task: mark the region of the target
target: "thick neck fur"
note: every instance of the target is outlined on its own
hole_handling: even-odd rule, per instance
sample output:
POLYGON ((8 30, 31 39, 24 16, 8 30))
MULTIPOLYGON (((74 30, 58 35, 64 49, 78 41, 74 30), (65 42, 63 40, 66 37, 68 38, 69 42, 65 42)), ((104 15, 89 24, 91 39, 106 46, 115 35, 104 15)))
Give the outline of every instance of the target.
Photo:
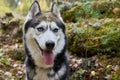
POLYGON ((53 79, 48 77, 48 72, 50 72, 50 69, 48 69, 36 68, 36 74, 33 79, 34 80, 55 80, 53 79))

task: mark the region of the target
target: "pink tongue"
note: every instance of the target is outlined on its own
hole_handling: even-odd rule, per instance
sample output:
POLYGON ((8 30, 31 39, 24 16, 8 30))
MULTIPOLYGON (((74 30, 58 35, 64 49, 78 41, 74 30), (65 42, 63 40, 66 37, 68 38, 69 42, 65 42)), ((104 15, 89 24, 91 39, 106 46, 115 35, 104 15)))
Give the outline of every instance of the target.
POLYGON ((50 65, 52 65, 54 62, 54 56, 52 52, 53 51, 43 51, 43 59, 45 63, 45 64, 50 65))

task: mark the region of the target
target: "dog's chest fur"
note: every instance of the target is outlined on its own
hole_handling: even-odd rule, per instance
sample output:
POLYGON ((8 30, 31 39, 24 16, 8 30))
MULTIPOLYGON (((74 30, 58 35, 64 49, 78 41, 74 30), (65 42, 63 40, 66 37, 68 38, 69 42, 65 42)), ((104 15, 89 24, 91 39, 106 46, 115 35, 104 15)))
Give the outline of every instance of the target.
POLYGON ((52 78, 48 77, 48 72, 50 72, 50 69, 36 69, 36 74, 33 79, 34 80, 55 80, 52 78))
POLYGON ((43 68, 39 68, 37 67, 35 69, 31 69, 30 72, 28 74, 29 74, 29 76, 31 76, 31 78, 29 77, 30 79, 32 79, 32 80, 67 80, 67 78, 64 78, 68 76, 65 73, 66 72, 66 67, 64 65, 63 66, 61 66, 61 68, 59 69, 59 71, 56 72, 53 70, 53 68, 49 68, 49 69, 43 69, 43 68), (64 77, 62 77, 63 75, 64 77), (32 76, 34 76, 32 77, 32 76))

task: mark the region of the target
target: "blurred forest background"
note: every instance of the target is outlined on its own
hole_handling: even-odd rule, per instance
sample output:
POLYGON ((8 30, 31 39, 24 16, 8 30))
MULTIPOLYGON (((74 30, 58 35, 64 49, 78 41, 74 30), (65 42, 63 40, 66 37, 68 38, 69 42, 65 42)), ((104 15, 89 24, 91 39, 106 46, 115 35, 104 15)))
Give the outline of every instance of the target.
MULTIPOLYGON (((42 10, 42 11, 46 11, 50 10, 50 6, 53 1, 57 2, 58 6, 60 10, 64 21, 65 21, 67 30, 66 31, 68 38, 68 49, 70 57, 70 80, 120 80, 120 0, 38 0, 41 6, 42 10)), ((24 76, 25 74, 23 64, 24 64, 24 60, 25 58, 23 45, 22 40, 22 27, 26 16, 30 6, 34 0, 0 0, 0 80, 24 80, 24 76)))

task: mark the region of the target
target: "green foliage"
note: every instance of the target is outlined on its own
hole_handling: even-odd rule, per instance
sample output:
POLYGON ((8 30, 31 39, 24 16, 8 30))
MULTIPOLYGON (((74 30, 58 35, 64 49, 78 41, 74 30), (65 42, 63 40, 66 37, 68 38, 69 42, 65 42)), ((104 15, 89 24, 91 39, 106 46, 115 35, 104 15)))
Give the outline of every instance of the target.
MULTIPOLYGON (((22 0, 22 1, 21 5, 16 8, 16 11, 20 12, 24 14, 26 14, 28 12, 31 5, 34 1, 35 0, 22 0)), ((47 6, 50 4, 48 0, 48 3, 46 0, 40 1, 42 0, 37 0, 39 3, 42 11, 46 11, 49 10, 50 7, 47 6)))
POLYGON ((22 52, 24 52, 23 49, 18 49, 16 53, 14 53, 14 59, 17 60, 24 61, 25 57, 24 53, 22 52))
POLYGON ((0 0, 0 14, 2 14, 2 15, 6 12, 10 12, 11 11, 9 7, 7 7, 9 6, 5 4, 4 0, 0 0))
MULTIPOLYGON (((21 14, 27 14, 27 12, 28 12, 31 5, 34 1, 35 0, 16 0, 21 2, 20 3, 18 2, 13 1, 15 0, 0 0, 0 6, 1 4, 0 9, 0 14, 3 14, 7 12, 13 12, 13 11, 18 13, 21 14), (19 3, 19 4, 18 5, 18 3, 19 3)), ((47 7, 50 6, 50 2, 46 0, 40 1, 41 0, 37 0, 40 4, 42 10, 45 11, 49 10, 50 8, 51 7, 47 7)))
POLYGON ((84 2, 82 3, 79 4, 81 5, 76 6, 69 10, 65 12, 63 12, 63 19, 66 21, 72 22, 76 22, 80 20, 78 19, 84 18, 82 19, 97 18, 106 18, 104 17, 109 18, 113 18, 117 16, 118 17, 120 16, 118 16, 113 13, 113 9, 117 7, 118 8, 120 8, 120 1, 104 1, 106 0, 102 1, 94 1, 90 0, 89 2, 89 0, 85 0, 85 4, 84 2))
POLYGON ((68 11, 63 13, 63 19, 66 21, 68 20, 68 21, 76 22, 79 21, 80 18, 90 18, 90 17, 93 17, 93 18, 99 18, 101 16, 100 14, 99 11, 94 10, 94 8, 93 8, 93 4, 90 3, 83 3, 82 5, 74 7, 74 8, 68 11), (69 18, 70 16, 71 18, 69 18), (73 16, 74 15, 74 16, 73 16), (68 19, 69 19, 69 20, 68 19))
POLYGON ((113 9, 117 7, 118 8, 120 8, 120 1, 101 1, 98 3, 94 3, 93 8, 95 10, 100 12, 101 16, 101 18, 105 17, 112 18, 117 16, 113 14, 115 13, 112 12, 113 9))
POLYGON ((6 56, 2 55, 1 57, 0 55, 0 63, 5 65, 10 66, 10 62, 8 56, 6 56))
POLYGON ((29 0, 23 0, 20 6, 17 7, 16 10, 24 14, 27 13, 31 5, 33 0, 27 1, 29 0))
POLYGON ((87 5, 86 3, 83 7, 84 12, 86 15, 85 19, 86 18, 92 17, 95 18, 99 18, 100 16, 100 15, 99 11, 97 11, 93 9, 93 4, 92 6, 89 2, 87 5))
POLYGON ((81 0, 81 2, 85 2, 83 3, 89 2, 94 0, 81 0))
POLYGON ((113 75, 111 80, 120 80, 120 69, 118 69, 118 71, 113 75))
POLYGON ((97 30, 95 28, 91 27, 80 27, 76 26, 79 24, 75 25, 76 24, 72 25, 71 29, 67 32, 68 34, 68 42, 69 46, 68 47, 71 52, 75 54, 76 54, 80 55, 78 56, 83 55, 81 56, 85 55, 86 51, 88 55, 89 56, 101 53, 110 55, 115 56, 120 56, 120 44, 117 43, 120 43, 120 33, 119 35, 120 29, 120 21, 116 21, 112 20, 113 21, 107 22, 101 26, 101 28, 97 30))
POLYGON ((83 76, 86 72, 86 70, 79 69, 81 70, 76 71, 72 76, 73 79, 76 80, 84 80, 84 77, 83 76))

